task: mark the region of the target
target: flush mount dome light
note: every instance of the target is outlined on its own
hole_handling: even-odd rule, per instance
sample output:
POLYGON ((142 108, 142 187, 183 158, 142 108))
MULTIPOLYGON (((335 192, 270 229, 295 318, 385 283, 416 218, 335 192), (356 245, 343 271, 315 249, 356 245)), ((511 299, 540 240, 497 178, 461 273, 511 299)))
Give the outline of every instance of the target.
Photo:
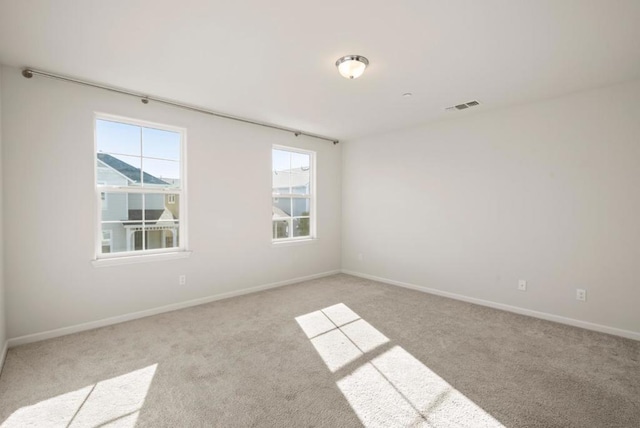
POLYGON ((340 58, 336 61, 336 66, 343 77, 350 79, 354 79, 360 77, 363 73, 365 69, 369 64, 368 59, 362 56, 358 55, 348 55, 340 58))

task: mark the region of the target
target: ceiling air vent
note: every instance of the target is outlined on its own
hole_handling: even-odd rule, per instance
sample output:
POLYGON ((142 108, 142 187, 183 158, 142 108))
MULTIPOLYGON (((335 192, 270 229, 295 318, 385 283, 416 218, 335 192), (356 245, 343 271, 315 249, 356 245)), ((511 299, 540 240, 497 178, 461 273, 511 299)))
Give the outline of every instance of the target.
POLYGON ((473 100, 475 101, 471 101, 453 106, 445 108, 445 110, 449 111, 458 110, 463 110, 480 105, 479 101, 473 100))

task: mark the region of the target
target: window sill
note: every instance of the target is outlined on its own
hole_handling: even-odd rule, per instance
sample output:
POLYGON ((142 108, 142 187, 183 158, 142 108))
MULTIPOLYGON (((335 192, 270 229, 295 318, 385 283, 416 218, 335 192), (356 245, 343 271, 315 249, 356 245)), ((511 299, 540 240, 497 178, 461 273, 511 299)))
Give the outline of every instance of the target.
POLYGON ((155 254, 137 255, 133 256, 106 258, 91 260, 91 262, 94 267, 103 267, 112 266, 133 264, 171 260, 187 258, 191 255, 192 251, 182 251, 176 252, 155 254))
POLYGON ((302 245, 306 245, 316 243, 318 239, 316 238, 309 238, 307 239, 286 240, 278 241, 272 241, 272 247, 284 247, 302 245))

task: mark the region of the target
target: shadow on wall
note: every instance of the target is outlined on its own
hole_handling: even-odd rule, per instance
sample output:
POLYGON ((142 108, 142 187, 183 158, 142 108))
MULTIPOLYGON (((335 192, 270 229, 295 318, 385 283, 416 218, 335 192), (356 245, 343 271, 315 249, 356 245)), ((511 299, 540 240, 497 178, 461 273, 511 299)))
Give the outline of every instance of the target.
POLYGON ((337 385, 362 423, 367 427, 395 427, 416 426, 439 427, 504 427, 501 423, 453 387, 401 347, 393 345, 389 339, 345 305, 341 303, 295 318, 331 372, 337 374, 337 385))
POLYGON ((1 428, 16 428, 29 426, 96 427, 114 424, 120 427, 134 427, 156 371, 157 363, 116 377, 98 382, 92 385, 45 400, 33 405, 20 408, 16 411, 0 425, 1 428))

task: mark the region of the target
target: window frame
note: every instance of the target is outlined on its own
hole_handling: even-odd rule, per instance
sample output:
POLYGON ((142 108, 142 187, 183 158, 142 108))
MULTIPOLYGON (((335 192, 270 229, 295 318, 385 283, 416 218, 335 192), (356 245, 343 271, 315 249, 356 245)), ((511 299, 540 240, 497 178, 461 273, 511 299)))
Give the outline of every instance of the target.
POLYGON ((94 136, 93 161, 94 169, 95 211, 94 266, 119 264, 118 259, 125 263, 137 262, 151 260, 164 260, 168 256, 177 255, 182 256, 190 254, 188 244, 187 205, 187 152, 186 148, 187 142, 187 132, 186 128, 99 112, 94 112, 93 122, 94 136), (98 171, 97 164, 98 144, 97 126, 98 120, 102 120, 140 127, 172 132, 180 134, 180 187, 149 187, 109 186, 105 184, 98 183, 98 171), (108 193, 135 194, 147 195, 152 194, 162 194, 165 201, 168 194, 177 194, 180 202, 178 214, 178 234, 179 238, 177 247, 102 253, 102 218, 104 211, 101 207, 103 192, 108 199, 108 193))
MULTIPOLYGON (((317 201, 316 182, 316 160, 317 154, 315 151, 303 149, 295 147, 273 144, 271 148, 270 166, 271 174, 271 194, 270 201, 271 223, 270 227, 271 239, 272 244, 276 245, 308 241, 315 241, 317 237, 316 210, 317 201), (284 194, 280 193, 277 194, 273 192, 273 150, 278 150, 307 155, 310 157, 309 162, 310 171, 309 196, 293 193, 284 194), (309 235, 296 237, 274 238, 273 235, 274 223, 279 220, 273 220, 273 206, 274 200, 279 198, 304 199, 308 199, 310 205, 309 216, 309 235)), ((291 227, 293 227, 293 219, 298 217, 292 215, 287 218, 290 222, 291 227)))

